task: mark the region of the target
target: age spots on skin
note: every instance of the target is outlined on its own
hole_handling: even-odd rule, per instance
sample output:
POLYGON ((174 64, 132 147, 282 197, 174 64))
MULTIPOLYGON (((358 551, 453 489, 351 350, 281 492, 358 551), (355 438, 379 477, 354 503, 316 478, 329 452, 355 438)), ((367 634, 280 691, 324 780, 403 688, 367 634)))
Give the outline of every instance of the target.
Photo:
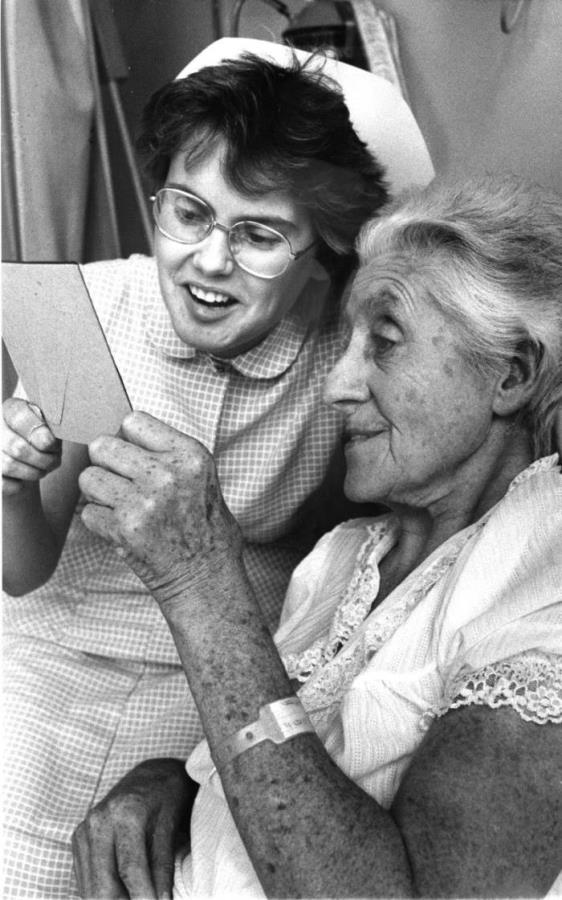
POLYGON ((441 366, 443 374, 448 378, 452 378, 455 377, 457 368, 457 360, 453 357, 445 357, 443 361, 441 366))
POLYGON ((446 339, 443 328, 440 328, 431 338, 431 342, 434 347, 439 348, 443 344, 446 339))

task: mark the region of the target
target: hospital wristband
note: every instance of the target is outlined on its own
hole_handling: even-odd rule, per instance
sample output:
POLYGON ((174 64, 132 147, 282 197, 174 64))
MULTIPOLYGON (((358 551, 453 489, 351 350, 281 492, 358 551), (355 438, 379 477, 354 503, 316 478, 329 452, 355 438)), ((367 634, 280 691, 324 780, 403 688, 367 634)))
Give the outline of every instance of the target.
POLYGON ((267 740, 280 744, 302 733, 315 731, 299 699, 294 696, 275 701, 260 707, 259 718, 255 721, 245 726, 233 735, 222 741, 213 754, 216 766, 219 771, 229 762, 252 747, 267 740))

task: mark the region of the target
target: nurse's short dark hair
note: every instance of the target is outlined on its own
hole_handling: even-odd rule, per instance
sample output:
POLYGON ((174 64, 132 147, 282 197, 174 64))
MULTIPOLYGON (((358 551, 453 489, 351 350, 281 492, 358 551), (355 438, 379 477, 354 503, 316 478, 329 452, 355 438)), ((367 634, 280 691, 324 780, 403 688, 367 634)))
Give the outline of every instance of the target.
POLYGON ((289 66, 285 67, 251 54, 245 54, 240 58, 204 68, 164 86, 151 97, 144 110, 137 146, 153 188, 161 187, 166 179, 172 157, 180 150, 186 153, 186 164, 203 159, 214 144, 222 140, 226 144, 225 177, 235 189, 250 196, 262 195, 272 191, 285 191, 309 213, 322 243, 317 257, 329 267, 339 258, 354 259, 354 243, 361 224, 383 206, 388 197, 383 168, 354 131, 341 87, 323 72, 321 62, 314 56, 303 63, 295 56, 289 66))

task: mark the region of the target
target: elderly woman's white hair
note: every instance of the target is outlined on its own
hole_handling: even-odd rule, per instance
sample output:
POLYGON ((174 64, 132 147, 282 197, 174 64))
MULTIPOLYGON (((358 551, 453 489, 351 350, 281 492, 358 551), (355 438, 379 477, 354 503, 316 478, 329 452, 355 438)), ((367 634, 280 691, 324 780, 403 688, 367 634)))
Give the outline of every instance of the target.
POLYGON ((358 239, 358 252, 363 263, 383 255, 397 260, 426 296, 459 325, 459 344, 475 367, 483 372, 494 373, 510 358, 521 354, 521 360, 531 352, 536 365, 535 388, 521 415, 530 433, 536 456, 553 451, 553 423, 562 403, 562 198, 514 176, 494 175, 455 182, 448 179, 436 180, 426 188, 408 191, 378 219, 366 223, 358 239))

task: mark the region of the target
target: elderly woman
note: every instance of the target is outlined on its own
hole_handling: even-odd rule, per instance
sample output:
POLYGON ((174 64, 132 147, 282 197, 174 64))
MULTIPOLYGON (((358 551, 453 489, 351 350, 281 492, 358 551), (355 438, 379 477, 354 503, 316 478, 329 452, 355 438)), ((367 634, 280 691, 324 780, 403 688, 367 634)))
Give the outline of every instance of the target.
MULTIPOLYGON (((276 626, 291 571, 329 525, 347 517, 339 503, 344 466, 338 466, 341 419, 322 404, 322 385, 339 349, 338 302, 343 282, 355 263, 354 244, 360 224, 386 200, 388 188, 431 177, 431 165, 412 115, 391 85, 374 75, 268 43, 225 40, 210 47, 148 102, 139 143, 154 189, 155 255, 88 264, 82 272, 134 407, 199 440, 213 454, 224 495, 242 530, 246 568, 269 624, 276 626)), ((70 836, 90 807, 135 763, 150 755, 187 756, 203 735, 169 631, 144 586, 107 544, 83 528, 77 475, 88 464, 87 447, 57 442, 35 407, 15 397, 4 406, 4 580, 11 596, 5 604, 5 705, 8 719, 6 824, 6 896, 68 897, 71 871, 70 836)))
MULTIPOLYGON (((345 419, 346 494, 354 500, 384 503, 389 511, 376 519, 351 520, 324 537, 293 575, 276 639, 272 640, 243 566, 241 535, 221 496, 213 462, 202 446, 140 413, 124 422, 122 438, 100 438, 90 448, 93 465, 81 475, 87 526, 114 544, 151 590, 173 634, 207 737, 190 758, 187 771, 200 784, 191 819, 191 852, 177 868, 176 896, 538 896, 547 893, 562 866, 562 539, 562 478, 552 436, 553 416, 562 391, 562 202, 514 180, 481 179, 458 187, 439 183, 412 195, 364 230, 360 244, 361 266, 346 308, 347 348, 327 380, 326 397, 345 419)), ((152 896, 144 841, 128 843, 126 828, 109 841, 102 807, 76 835, 76 866, 85 896, 152 896)), ((142 793, 131 791, 136 806, 142 805, 142 793)), ((167 817, 178 816, 172 799, 167 817)))

